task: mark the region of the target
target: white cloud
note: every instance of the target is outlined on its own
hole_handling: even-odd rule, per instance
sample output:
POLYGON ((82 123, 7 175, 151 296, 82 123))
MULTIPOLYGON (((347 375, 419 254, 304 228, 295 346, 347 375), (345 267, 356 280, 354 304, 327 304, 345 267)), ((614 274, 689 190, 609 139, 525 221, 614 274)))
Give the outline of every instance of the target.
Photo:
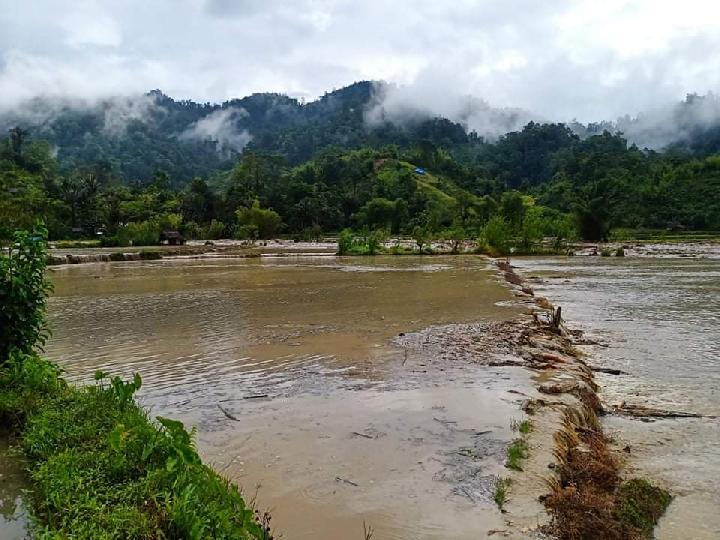
POLYGON ((204 141, 213 141, 218 143, 218 151, 226 154, 230 149, 239 152, 251 141, 252 137, 246 129, 238 128, 237 121, 247 116, 247 111, 241 107, 231 107, 223 109, 219 109, 211 113, 189 126, 179 137, 183 139, 194 139, 204 141))
POLYGON ((295 3, 278 0, 125 0, 32 1, 0 0, 0 108, 38 94, 91 98, 141 93, 156 87, 179 98, 218 101, 262 91, 277 91, 308 98, 361 79, 383 79, 410 87, 417 85, 417 97, 432 96, 432 101, 421 105, 443 111, 440 95, 473 95, 495 106, 522 108, 547 119, 591 121, 658 107, 682 99, 687 92, 720 91, 720 71, 716 66, 720 51, 720 5, 709 0, 687 0, 680 3, 668 0, 556 0, 547 3, 534 0, 457 0, 453 2, 388 0, 299 0, 295 3))

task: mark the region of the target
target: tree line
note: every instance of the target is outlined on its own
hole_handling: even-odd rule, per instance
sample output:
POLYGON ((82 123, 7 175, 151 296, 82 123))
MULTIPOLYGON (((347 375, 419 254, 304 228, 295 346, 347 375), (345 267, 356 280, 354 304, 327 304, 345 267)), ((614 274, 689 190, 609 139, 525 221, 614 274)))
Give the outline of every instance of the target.
POLYGON ((453 238, 491 237, 497 244, 531 245, 543 237, 605 240, 616 227, 703 230, 720 230, 720 154, 700 157, 685 151, 652 152, 629 145, 622 135, 607 132, 582 139, 563 124, 529 124, 521 131, 507 134, 495 142, 475 141, 471 151, 452 144, 445 146, 421 138, 408 145, 361 146, 352 150, 334 145, 318 149, 309 160, 294 165, 281 153, 246 149, 229 170, 220 169, 182 185, 165 170, 157 168, 150 177, 129 183, 102 162, 66 170, 60 166, 48 141, 33 139, 27 131, 14 127, 0 145, 0 238, 9 238, 14 230, 28 227, 39 216, 46 221, 51 239, 99 238, 108 245, 156 243, 162 230, 178 230, 190 238, 222 238, 260 239, 283 235, 309 239, 347 229, 386 230, 388 234, 453 238))

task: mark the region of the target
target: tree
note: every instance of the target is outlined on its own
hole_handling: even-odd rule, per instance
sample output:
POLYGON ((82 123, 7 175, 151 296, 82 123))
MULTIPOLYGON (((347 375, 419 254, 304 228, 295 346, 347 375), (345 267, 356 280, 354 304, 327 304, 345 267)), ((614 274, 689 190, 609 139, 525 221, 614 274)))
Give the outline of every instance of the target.
POLYGON ((419 251, 421 254, 425 245, 430 242, 431 235, 426 227, 422 226, 415 226, 412 232, 412 236, 416 243, 419 251))
MULTIPOLYGON (((261 239, 270 239, 275 235, 282 225, 282 220, 279 214, 271 209, 262 209, 258 200, 256 199, 251 207, 241 207, 236 210, 236 219, 239 227, 255 227, 257 230, 257 237, 261 239)), ((247 232, 250 229, 242 229, 247 232)))

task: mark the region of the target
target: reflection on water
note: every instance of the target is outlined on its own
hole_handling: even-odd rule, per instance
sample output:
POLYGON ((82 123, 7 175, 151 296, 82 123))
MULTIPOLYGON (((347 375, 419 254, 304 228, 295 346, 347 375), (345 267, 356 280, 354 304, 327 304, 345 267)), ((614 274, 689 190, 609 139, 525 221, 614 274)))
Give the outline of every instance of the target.
MULTIPOLYGON (((514 261, 527 276, 540 275, 545 282, 536 288, 563 308, 563 314, 570 323, 601 339, 608 347, 592 347, 593 362, 625 371, 630 375, 619 377, 599 375, 603 399, 612 404, 622 402, 720 417, 720 259, 713 257, 716 249, 706 258, 669 257, 667 248, 659 250, 663 257, 518 259, 514 261)), ((658 538, 720 538, 720 421, 711 418, 697 419, 661 420, 649 423, 608 416, 606 423, 632 451, 629 467, 661 479, 677 496, 658 530, 658 538)))
POLYGON ((503 446, 511 439, 510 418, 518 413, 517 395, 507 391, 529 386, 528 374, 519 369, 487 370, 474 365, 428 366, 425 359, 391 345, 392 336, 436 324, 503 319, 518 312, 507 304, 511 293, 498 283, 483 257, 388 257, 362 258, 296 257, 265 259, 172 261, 86 265, 59 268, 52 274, 56 292, 49 305, 53 336, 47 351, 75 380, 89 381, 96 368, 126 375, 138 370, 146 381, 140 398, 156 414, 175 416, 198 427, 201 452, 214 466, 251 492, 261 483, 258 501, 273 510, 274 522, 287 538, 329 539, 361 537, 363 519, 375 526, 377 538, 477 538, 483 531, 504 526, 491 500, 493 476, 502 470, 503 446), (240 420, 231 421, 220 407, 240 420))
POLYGON ((21 460, 12 453, 5 438, 0 435, 0 540, 18 540, 26 538, 26 518, 21 497, 21 491, 25 486, 25 479, 21 460))

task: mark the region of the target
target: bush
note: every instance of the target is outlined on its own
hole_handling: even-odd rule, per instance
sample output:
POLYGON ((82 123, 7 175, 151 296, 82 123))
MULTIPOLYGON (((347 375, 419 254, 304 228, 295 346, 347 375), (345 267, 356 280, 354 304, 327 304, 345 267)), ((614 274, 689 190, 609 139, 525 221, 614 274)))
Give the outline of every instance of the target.
POLYGON ((282 220, 279 214, 271 209, 265 209, 261 208, 258 200, 256 199, 251 207, 241 207, 236 210, 236 215, 238 226, 256 227, 258 238, 263 239, 270 239, 275 235, 282 225, 282 220))
POLYGON ((354 236, 351 230, 345 229, 339 234, 338 241, 338 255, 349 255, 353 247, 354 236))
POLYGON ((481 232, 481 241, 488 245, 491 249, 499 254, 505 254, 509 252, 511 240, 511 228, 504 218, 499 216, 495 216, 486 223, 481 232))
POLYGON ((256 225, 241 225, 236 227, 235 234, 235 238, 241 240, 252 240, 253 242, 258 239, 259 235, 258 229, 256 225))
POLYGON ((338 255, 375 255, 383 250, 382 244, 389 234, 384 230, 378 230, 372 231, 364 230, 356 236, 348 229, 341 231, 338 240, 338 255))
POLYGON ((225 227, 224 223, 214 219, 204 228, 202 236, 205 239, 217 240, 225 237, 225 227))
POLYGON ((154 221, 144 221, 142 222, 131 222, 118 229, 117 237, 119 246, 147 246, 159 244, 160 232, 160 227, 158 223, 154 221))
POLYGON ((4 363, 12 351, 31 353, 37 345, 43 346, 49 334, 44 327, 44 318, 46 307, 46 295, 51 289, 51 284, 44 276, 47 254, 47 229, 39 222, 30 232, 22 231, 15 232, 10 247, 0 257, 0 366, 4 363))

